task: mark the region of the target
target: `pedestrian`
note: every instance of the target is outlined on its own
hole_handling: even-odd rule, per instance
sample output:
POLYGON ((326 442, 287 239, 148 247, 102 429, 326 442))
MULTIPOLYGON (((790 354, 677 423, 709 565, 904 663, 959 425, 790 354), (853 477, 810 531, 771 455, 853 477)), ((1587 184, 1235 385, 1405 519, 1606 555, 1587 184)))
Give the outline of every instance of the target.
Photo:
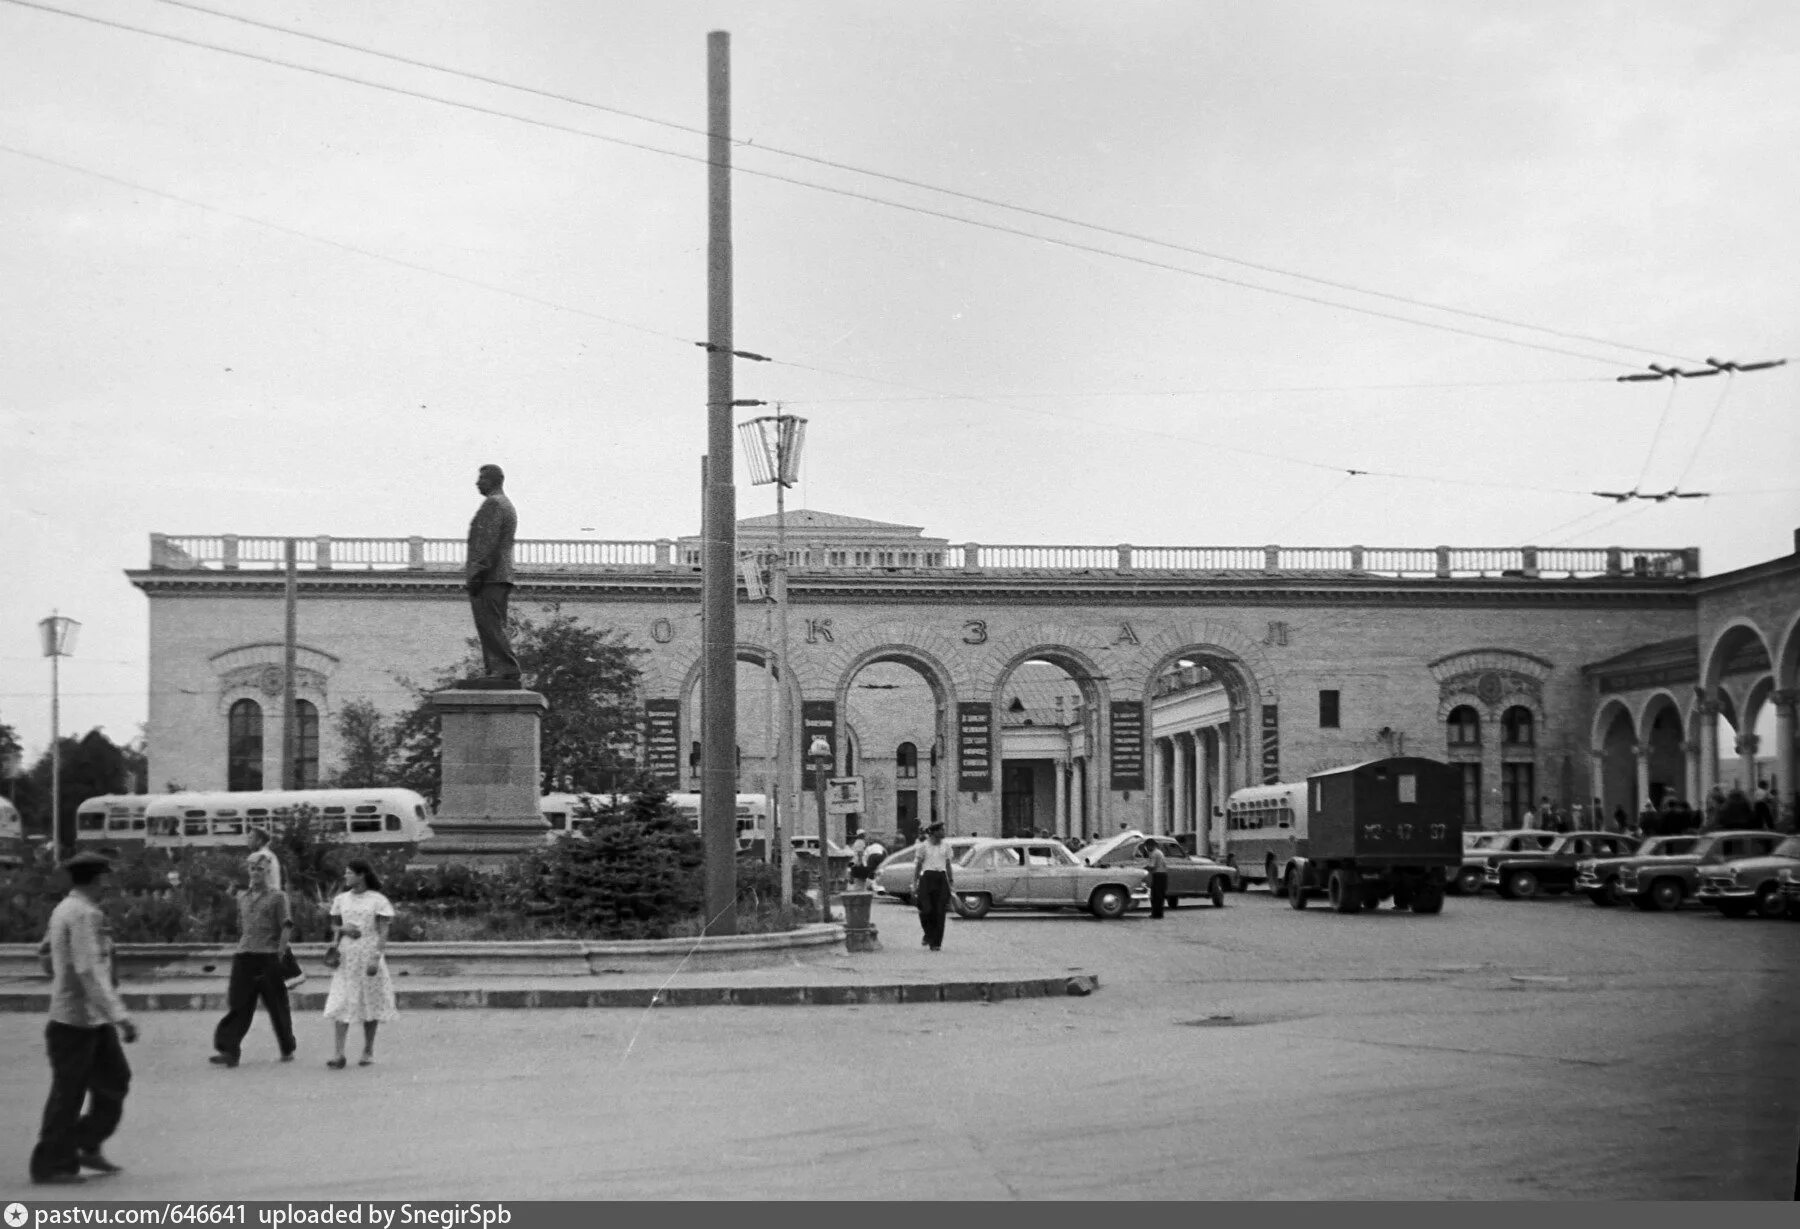
POLYGON ((927 839, 914 861, 913 894, 920 917, 923 943, 933 951, 941 950, 944 934, 945 920, 953 889, 952 850, 943 841, 945 829, 943 823, 932 823, 927 830, 927 839))
POLYGON ((1615 806, 1611 816, 1618 831, 1626 831, 1630 825, 1626 809, 1620 804, 1615 806))
POLYGON ((1744 829, 1753 827, 1755 818, 1753 810, 1746 794, 1741 788, 1734 786, 1725 798, 1718 811, 1716 821, 1717 827, 1724 829, 1744 829))
POLYGON ((368 862, 358 859, 348 862, 344 874, 345 890, 333 899, 330 908, 337 961, 323 1014, 334 1023, 335 1055, 326 1065, 336 1070, 346 1067, 345 1043, 351 1023, 362 1023, 365 1044, 358 1065, 367 1067, 374 1062, 374 1044, 379 1023, 398 1018, 391 980, 385 960, 387 937, 395 909, 381 891, 381 883, 368 862))
POLYGON ((62 864, 73 886, 51 914, 46 936, 53 976, 46 1043, 52 1076, 38 1141, 31 1155, 29 1169, 34 1184, 83 1184, 82 1168, 109 1175, 121 1169, 104 1156, 102 1146, 119 1125, 132 1074, 121 1044, 135 1042, 137 1030, 115 985, 111 929, 99 904, 112 863, 99 853, 82 852, 62 864))
POLYGON ((868 844, 863 834, 859 832, 851 847, 851 860, 850 873, 852 890, 867 890, 870 869, 867 860, 868 844))
POLYGON ((1160 844, 1155 841, 1145 841, 1140 851, 1147 860, 1151 905, 1150 918, 1163 919, 1168 881, 1167 858, 1160 844))
POLYGON ((240 938, 232 962, 227 994, 228 1011, 215 1028, 213 1064, 229 1068, 239 1065, 242 1041, 251 1027, 259 1000, 265 1008, 277 1040, 281 1062, 293 1061, 297 1045, 292 1027, 290 1006, 283 966, 284 957, 290 954, 293 926, 288 898, 283 892, 271 890, 268 881, 268 862, 274 859, 253 853, 246 863, 250 886, 238 896, 240 938))
POLYGON ((261 828, 252 827, 249 831, 248 838, 251 850, 246 861, 253 867, 260 865, 263 869, 265 885, 269 891, 278 894, 283 892, 283 877, 279 859, 270 847, 271 838, 268 832, 261 828))
POLYGON ((1775 818, 1771 799, 1765 794, 1755 799, 1752 805, 1752 826, 1759 829, 1772 830, 1775 826, 1775 818))

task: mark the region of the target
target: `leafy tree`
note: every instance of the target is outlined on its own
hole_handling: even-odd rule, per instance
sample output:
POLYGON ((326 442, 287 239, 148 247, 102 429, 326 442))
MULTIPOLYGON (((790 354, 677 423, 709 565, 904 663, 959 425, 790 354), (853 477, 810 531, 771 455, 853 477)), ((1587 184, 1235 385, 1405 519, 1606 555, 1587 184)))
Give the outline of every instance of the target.
MULTIPOLYGON (((521 665, 521 687, 544 694, 549 704, 540 729, 541 792, 549 792, 565 786, 581 792, 614 792, 634 774, 640 712, 635 699, 640 672, 636 660, 644 651, 630 646, 622 633, 588 627, 553 604, 541 620, 514 614, 508 621, 512 645, 521 665)), ((426 703, 427 692, 450 686, 483 670, 477 640, 469 639, 469 655, 427 688, 403 678, 399 681, 416 692, 419 703, 395 724, 394 783, 421 792, 436 804, 440 793, 440 723, 426 703)))
MULTIPOLYGON (((82 801, 99 795, 129 792, 132 782, 126 753, 109 739, 98 727, 79 739, 68 737, 60 738, 61 766, 60 806, 65 823, 72 826, 74 813, 82 801)), ((27 832, 47 834, 50 829, 52 755, 47 749, 25 778, 18 783, 18 804, 27 832)))
POLYGON ((370 700, 359 699, 348 702, 339 709, 334 721, 339 741, 343 749, 341 765, 331 774, 330 785, 341 788, 362 788, 388 786, 394 778, 393 762, 398 745, 398 732, 370 700))
POLYGON ((18 775, 22 761, 23 745, 14 727, 4 722, 0 722, 0 775, 18 775))

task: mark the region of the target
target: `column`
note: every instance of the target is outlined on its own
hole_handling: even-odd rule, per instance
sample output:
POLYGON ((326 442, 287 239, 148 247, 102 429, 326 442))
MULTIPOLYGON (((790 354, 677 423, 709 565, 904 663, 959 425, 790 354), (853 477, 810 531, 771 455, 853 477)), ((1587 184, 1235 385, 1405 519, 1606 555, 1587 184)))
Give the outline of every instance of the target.
POLYGON ((1152 738, 1152 762, 1149 782, 1151 797, 1151 818, 1152 834, 1159 835, 1165 834, 1167 821, 1164 782, 1168 756, 1165 750, 1165 739, 1152 738))
MULTIPOLYGON (((1755 734, 1742 734, 1736 739, 1735 750, 1738 756, 1742 787, 1747 795, 1753 795, 1757 783, 1756 770, 1756 759, 1760 741, 1755 734)), ((1747 715, 1744 719, 1747 725, 1749 720, 1747 715)))
POLYGON ((1696 707, 1700 736, 1698 787, 1697 795, 1693 802, 1697 810, 1704 810, 1707 798, 1718 779, 1717 721, 1719 710, 1718 701, 1706 698, 1704 689, 1696 689, 1702 697, 1696 707))
POLYGON ((1196 729, 1192 734, 1193 757, 1190 778, 1192 798, 1193 830, 1195 834, 1195 847, 1197 852, 1206 853, 1210 848, 1210 810, 1208 804, 1206 787, 1204 742, 1200 731, 1196 729))
POLYGON ((1055 793, 1055 830, 1058 836, 1066 838, 1070 835, 1067 776, 1069 769, 1068 764, 1060 759, 1052 763, 1055 793))
POLYGON ((1590 804, 1594 813, 1594 828, 1602 828, 1611 823, 1611 808, 1605 795, 1605 753, 1603 747, 1591 747, 1589 752, 1590 760, 1590 804))
POLYGON ((1173 780, 1173 805, 1169 830, 1171 834, 1178 834, 1189 829, 1190 772, 1184 743, 1191 741, 1190 736, 1178 733, 1171 738, 1171 768, 1173 780))
POLYGON ((1650 748, 1646 743, 1634 744, 1633 751, 1636 772, 1637 802, 1637 811, 1641 812, 1650 802, 1650 748))
POLYGON ((1696 740, 1684 740, 1679 744, 1684 763, 1683 798, 1692 805, 1699 796, 1698 780, 1699 776, 1698 758, 1699 754, 1699 747, 1696 740))
POLYGON ((1776 780, 1772 785, 1780 825, 1783 831, 1793 832, 1796 827, 1796 797, 1795 782, 1796 760, 1795 740, 1796 728, 1795 724, 1797 703, 1800 699, 1800 690, 1787 689, 1775 691, 1772 697, 1776 710, 1776 780))

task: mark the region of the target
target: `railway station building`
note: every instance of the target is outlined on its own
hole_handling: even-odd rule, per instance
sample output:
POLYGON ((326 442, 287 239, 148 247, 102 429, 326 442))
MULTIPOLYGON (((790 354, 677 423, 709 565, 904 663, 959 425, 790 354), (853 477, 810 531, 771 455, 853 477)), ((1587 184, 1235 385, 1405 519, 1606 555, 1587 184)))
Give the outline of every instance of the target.
MULTIPOLYGON (((835 751, 834 773, 864 778, 864 811, 848 824, 905 836, 934 816, 956 833, 1102 835, 1130 825, 1216 843, 1225 799, 1235 789, 1392 754, 1425 754, 1460 766, 1466 825, 1513 826, 1544 799, 1608 813, 1677 794, 1697 803, 1716 785, 1770 783, 1790 827, 1794 823, 1795 697, 1800 686, 1800 553, 1708 578, 1695 549, 1046 545, 955 544, 914 527, 814 511, 787 513, 788 670, 767 670, 778 626, 770 603, 743 589, 738 609, 739 791, 764 792, 784 711, 792 746, 824 733, 835 751)), ((283 538, 151 535, 149 566, 126 574, 150 601, 150 780, 156 789, 272 788, 278 775, 284 672, 283 538)), ((334 717, 356 699, 397 714, 415 701, 401 680, 430 681, 464 657, 472 625, 461 581, 462 539, 317 537, 300 540, 297 694, 301 772, 323 782, 340 760, 334 717)), ((641 649, 642 761, 673 789, 697 788, 701 583, 698 537, 634 541, 518 541, 515 612, 554 606, 641 649)), ((740 521, 738 547, 751 561, 774 553, 778 530, 772 515, 740 521)))

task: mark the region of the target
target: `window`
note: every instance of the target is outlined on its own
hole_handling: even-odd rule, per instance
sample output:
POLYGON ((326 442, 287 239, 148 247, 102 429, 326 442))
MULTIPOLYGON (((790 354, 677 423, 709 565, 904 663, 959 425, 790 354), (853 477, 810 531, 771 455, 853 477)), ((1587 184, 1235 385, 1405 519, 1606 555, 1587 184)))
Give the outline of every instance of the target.
POLYGON ((1531 801, 1535 795, 1534 788, 1534 765, 1528 762, 1502 764, 1501 790, 1502 794, 1502 814, 1506 827, 1523 827, 1524 812, 1531 809, 1531 801))
POLYGON ((1531 710, 1522 706, 1515 706, 1507 709, 1502 718, 1503 740, 1504 745, 1521 746, 1530 746, 1533 742, 1533 720, 1531 710))
POLYGON ((383 821, 385 830, 391 832, 402 831, 402 822, 399 816, 388 814, 383 817, 383 821))
POLYGON ((1340 728, 1340 692, 1336 690, 1319 690, 1319 728, 1340 728))
POLYGON ((1461 772, 1462 822, 1465 829, 1479 829, 1481 825, 1481 765, 1477 763, 1462 763, 1457 765, 1461 772))
POLYGON ((1453 747, 1460 746, 1475 746, 1480 744, 1480 718, 1474 707, 1463 705, 1452 710, 1447 719, 1447 735, 1449 744, 1453 747))
POLYGON ((234 702, 228 712, 228 756, 227 789, 231 791, 254 791, 263 789, 263 717, 261 708, 256 701, 246 698, 234 702))
POLYGON ((895 752, 896 766, 896 777, 900 779, 917 779, 917 752, 916 745, 910 742, 905 742, 898 745, 895 752))
POLYGON ((79 831, 88 832, 100 832, 105 830, 107 818, 103 815, 90 813, 84 814, 77 814, 77 826, 79 831))
POLYGON ((317 706, 308 700, 296 700, 296 731, 294 769, 294 789, 313 789, 318 787, 319 763, 319 716, 317 706))

